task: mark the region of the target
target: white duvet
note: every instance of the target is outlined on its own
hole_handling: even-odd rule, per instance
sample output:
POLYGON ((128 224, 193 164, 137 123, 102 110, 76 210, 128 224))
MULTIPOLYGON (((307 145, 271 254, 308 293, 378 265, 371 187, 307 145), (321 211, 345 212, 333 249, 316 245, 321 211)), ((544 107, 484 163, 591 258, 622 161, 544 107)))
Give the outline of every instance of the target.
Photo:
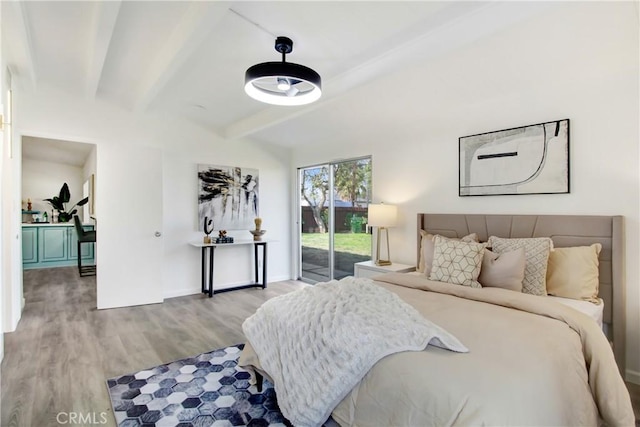
POLYGON ((373 284, 371 280, 348 277, 339 281, 327 282, 269 300, 252 316, 243 323, 243 331, 258 355, 263 368, 273 380, 279 406, 284 416, 296 426, 315 426, 323 423, 337 404, 353 389, 376 362, 388 355, 399 352, 424 350, 428 344, 459 352, 468 352, 467 348, 451 334, 426 319, 394 293, 373 284))

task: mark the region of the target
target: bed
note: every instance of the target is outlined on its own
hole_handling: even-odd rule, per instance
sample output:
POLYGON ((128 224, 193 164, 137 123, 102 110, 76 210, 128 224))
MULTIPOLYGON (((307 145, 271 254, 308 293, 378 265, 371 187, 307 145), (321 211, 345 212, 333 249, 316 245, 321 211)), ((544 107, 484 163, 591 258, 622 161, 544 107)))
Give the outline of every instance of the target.
MULTIPOLYGON (((271 315, 278 315, 294 324, 275 323, 270 335, 266 331, 263 307, 243 325, 248 339, 239 364, 273 381, 284 414, 296 425, 320 425, 330 413, 332 420, 343 426, 422 425, 634 425, 634 417, 628 392, 620 373, 624 368, 625 299, 623 275, 623 217, 616 216, 417 214, 417 262, 424 264, 425 235, 433 236, 437 250, 432 272, 443 273, 440 264, 443 248, 478 248, 479 243, 458 243, 474 233, 479 242, 493 242, 492 250, 517 239, 547 239, 552 249, 598 246, 597 299, 604 302, 602 329, 591 316, 543 295, 534 295, 496 287, 461 286, 433 279, 436 275, 392 273, 376 277, 372 283, 351 278, 343 283, 331 283, 314 286, 326 296, 312 295, 330 310, 314 317, 294 296, 270 305, 271 315), (369 326, 377 322, 369 320, 353 331, 347 302, 356 304, 362 289, 383 289, 392 301, 400 300, 441 330, 437 342, 451 345, 433 345, 433 339, 423 351, 380 351, 374 363, 356 353, 343 357, 338 354, 351 339, 354 347, 383 347, 389 336, 377 342, 369 326), (340 356, 347 362, 355 360, 365 369, 353 379, 340 370, 340 356), (330 324, 346 325, 352 336, 329 330, 327 337, 318 335, 330 324), (326 399, 327 413, 320 407, 315 418, 305 416, 315 411, 315 401, 326 399), (334 302, 323 301, 330 293, 341 293, 334 302), (291 406, 289 399, 300 400, 291 406)), ((380 322, 380 330, 397 320, 380 322)), ((377 304, 374 299, 357 312, 377 304)), ((393 314, 393 319, 402 319, 402 315, 393 314)))

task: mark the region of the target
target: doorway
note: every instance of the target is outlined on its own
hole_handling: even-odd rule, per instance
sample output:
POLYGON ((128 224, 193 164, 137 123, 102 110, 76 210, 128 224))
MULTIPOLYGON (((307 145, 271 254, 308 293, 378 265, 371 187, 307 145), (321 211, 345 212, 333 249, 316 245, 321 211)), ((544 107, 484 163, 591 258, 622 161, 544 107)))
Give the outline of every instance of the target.
MULTIPOLYGON (((93 208, 95 198, 94 183, 97 159, 97 148, 94 144, 23 135, 21 139, 21 164, 22 240, 22 281, 23 295, 27 298, 30 292, 37 292, 39 287, 29 285, 34 271, 42 270, 62 272, 54 269, 64 267, 70 270, 67 274, 75 275, 79 259, 83 267, 95 265, 96 248, 94 244, 85 244, 78 250, 76 230, 74 226, 74 215, 78 216, 85 230, 95 230, 96 226, 93 208)), ((95 301, 95 289, 87 293, 95 301)), ((87 281, 95 288, 95 278, 87 281)))
POLYGON ((371 156, 300 168, 298 172, 299 204, 299 225, 298 236, 300 257, 299 261, 298 276, 301 280, 311 283, 321 282, 353 275, 355 263, 371 259, 371 235, 366 232, 367 214, 367 207, 371 199, 371 179, 372 169, 371 156))

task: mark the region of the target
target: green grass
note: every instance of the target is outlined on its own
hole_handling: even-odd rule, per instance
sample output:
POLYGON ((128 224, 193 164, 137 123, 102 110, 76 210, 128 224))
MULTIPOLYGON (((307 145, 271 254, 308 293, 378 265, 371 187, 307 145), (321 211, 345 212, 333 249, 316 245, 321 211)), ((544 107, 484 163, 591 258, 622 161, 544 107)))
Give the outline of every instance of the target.
MULTIPOLYGON (((371 235, 364 233, 340 233, 335 234, 334 243, 334 247, 335 251, 344 252, 367 256, 371 255, 371 235)), ((329 233, 302 233, 302 239, 301 237, 302 246, 321 249, 328 249, 329 243, 329 233)))

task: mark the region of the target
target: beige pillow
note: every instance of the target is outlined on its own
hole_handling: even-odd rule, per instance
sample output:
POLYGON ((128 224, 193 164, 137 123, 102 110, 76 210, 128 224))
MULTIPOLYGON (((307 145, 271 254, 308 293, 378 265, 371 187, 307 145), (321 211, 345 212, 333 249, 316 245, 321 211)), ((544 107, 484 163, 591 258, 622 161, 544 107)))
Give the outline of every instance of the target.
POLYGON ((433 262, 429 278, 431 280, 444 282, 477 288, 481 287, 477 280, 480 273, 485 245, 480 243, 459 241, 450 239, 437 235, 434 240, 435 245, 434 249, 433 262))
POLYGON ((483 287, 497 287, 515 291, 522 292, 526 260, 525 251, 523 247, 516 250, 498 254, 486 249, 484 253, 480 274, 478 280, 483 287))
MULTIPOLYGON (((419 261, 417 271, 424 273, 428 278, 430 274, 433 259, 434 247, 434 241, 435 235, 429 234, 424 230, 420 230, 421 238, 421 245, 419 261)), ((453 240, 458 240, 466 242, 478 242, 479 240, 476 233, 472 233, 459 239, 455 238, 450 238, 453 240)))
POLYGON ((602 247, 601 243, 596 243, 589 246, 557 248, 549 255, 547 274, 547 293, 551 295, 568 298, 593 302, 599 304, 598 294, 599 290, 599 262, 598 257, 602 247))
POLYGON ((524 248, 526 257, 525 274, 522 292, 535 295, 546 295, 546 277, 547 265, 549 254, 553 247, 553 243, 551 239, 546 237, 540 238, 501 238, 494 236, 490 236, 488 243, 494 253, 500 254, 520 248, 524 248))

